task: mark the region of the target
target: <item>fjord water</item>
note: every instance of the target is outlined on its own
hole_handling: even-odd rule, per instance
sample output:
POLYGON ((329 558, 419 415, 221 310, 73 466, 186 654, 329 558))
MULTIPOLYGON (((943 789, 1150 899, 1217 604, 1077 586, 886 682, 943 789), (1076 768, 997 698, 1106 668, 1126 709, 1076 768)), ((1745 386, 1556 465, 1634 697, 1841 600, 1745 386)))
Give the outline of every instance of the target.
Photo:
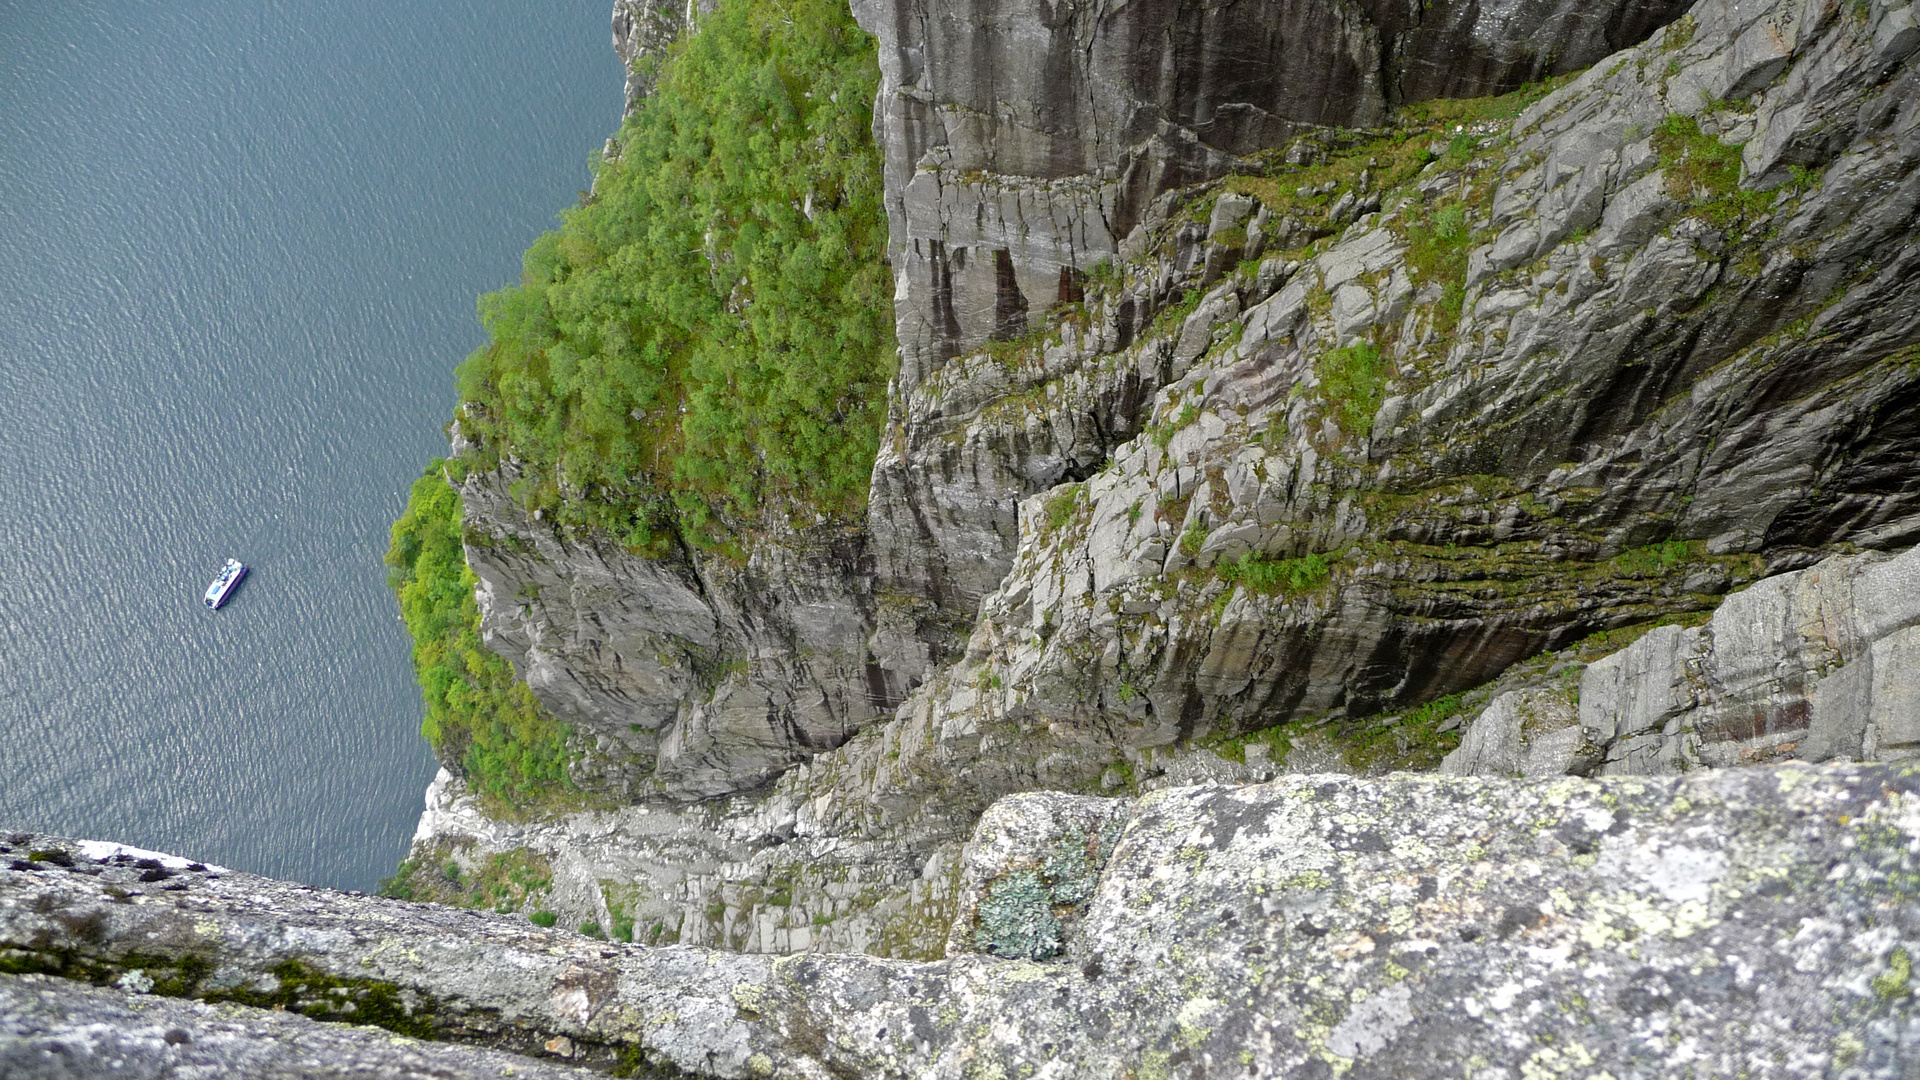
POLYGON ((444 451, 455 364, 481 342, 474 297, 517 278, 521 251, 587 183, 589 156, 619 122, 621 71, 609 45, 607 0, 0 0, 0 533, 0 827, 118 840, 308 883, 369 890, 403 855, 434 767, 418 731, 421 707, 381 561, 390 524, 424 462, 444 451), (254 569, 224 610, 209 613, 199 595, 230 554, 254 569))

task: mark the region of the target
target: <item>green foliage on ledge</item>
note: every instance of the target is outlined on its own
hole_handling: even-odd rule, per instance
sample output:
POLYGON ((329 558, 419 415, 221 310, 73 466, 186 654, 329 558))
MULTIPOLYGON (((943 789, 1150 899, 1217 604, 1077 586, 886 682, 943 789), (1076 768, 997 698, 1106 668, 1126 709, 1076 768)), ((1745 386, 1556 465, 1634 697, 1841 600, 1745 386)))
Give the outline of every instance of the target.
POLYGON ((421 729, 442 762, 457 762, 473 790, 492 814, 506 817, 566 798, 575 791, 567 773, 569 728, 541 708, 526 685, 517 680, 508 661, 483 647, 479 635, 480 618, 474 595, 476 579, 465 560, 461 536, 461 498, 443 473, 443 463, 435 460, 413 486, 405 512, 392 527, 391 544, 385 560, 413 644, 413 658, 426 709, 421 729))
POLYGON ((1289 559, 1271 559, 1257 552, 1246 554, 1236 561, 1223 562, 1217 566, 1218 577, 1227 582, 1243 586, 1253 593, 1286 597, 1297 596, 1323 587, 1330 580, 1332 563, 1339 557, 1331 553, 1316 553, 1289 559))
POLYGON ((875 45, 853 22, 844 0, 798 0, 777 6, 725 0, 669 58, 657 87, 617 134, 618 154, 598 167, 594 190, 526 253, 521 283, 482 298, 479 311, 492 339, 459 370, 463 429, 485 447, 479 465, 509 454, 524 470, 517 497, 565 526, 602 528, 637 550, 665 551, 677 535, 698 546, 729 547, 728 526, 780 505, 847 518, 861 511, 876 450, 895 353, 880 158, 871 138, 871 106, 879 79, 875 45))

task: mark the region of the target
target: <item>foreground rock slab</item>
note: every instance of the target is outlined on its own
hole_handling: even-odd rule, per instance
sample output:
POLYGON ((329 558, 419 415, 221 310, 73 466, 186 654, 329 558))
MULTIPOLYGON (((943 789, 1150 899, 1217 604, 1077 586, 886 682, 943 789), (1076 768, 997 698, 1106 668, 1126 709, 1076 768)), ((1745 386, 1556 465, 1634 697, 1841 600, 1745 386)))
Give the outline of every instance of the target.
POLYGON ((1920 769, 1871 765, 1787 766, 1684 775, 1531 781, 1402 775, 1378 779, 1293 776, 1262 785, 1171 788, 1133 801, 1038 793, 1002 800, 983 819, 966 854, 962 905, 946 961, 916 963, 837 955, 749 956, 682 947, 622 946, 541 929, 519 920, 183 869, 154 879, 133 860, 95 862, 73 842, 15 833, 0 859, 0 968, 387 1025, 405 1033, 544 1054, 559 1045, 574 1062, 730 1077, 1194 1077, 1911 1076, 1920 1065, 1911 973, 1920 945, 1920 769))
POLYGON ((0 978, 0 1075, 12 1080, 67 1080, 74 1077, 105 1076, 136 1080, 184 1077, 248 1077, 260 1080, 353 1077, 363 1080, 465 1080, 558 1080, 593 1075, 579 1068, 538 1063, 511 1054, 397 1038, 383 1030, 320 1023, 287 1013, 236 1006, 217 1006, 77 985, 69 981, 31 975, 0 978))

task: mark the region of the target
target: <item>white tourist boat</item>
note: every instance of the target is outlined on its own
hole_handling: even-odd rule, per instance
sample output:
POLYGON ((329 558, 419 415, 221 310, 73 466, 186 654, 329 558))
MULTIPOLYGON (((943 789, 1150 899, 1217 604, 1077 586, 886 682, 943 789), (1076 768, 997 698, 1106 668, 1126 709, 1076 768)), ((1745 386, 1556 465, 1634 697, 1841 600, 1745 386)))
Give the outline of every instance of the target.
POLYGON ((227 600, 248 572, 248 568, 236 559, 229 558, 219 575, 208 588, 203 601, 209 609, 216 610, 227 600))

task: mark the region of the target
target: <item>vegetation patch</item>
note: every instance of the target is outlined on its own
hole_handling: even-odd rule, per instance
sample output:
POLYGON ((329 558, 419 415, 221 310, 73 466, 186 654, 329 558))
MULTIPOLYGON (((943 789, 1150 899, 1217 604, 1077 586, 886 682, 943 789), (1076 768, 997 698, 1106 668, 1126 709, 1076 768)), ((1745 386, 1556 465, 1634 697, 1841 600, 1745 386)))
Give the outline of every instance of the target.
MULTIPOLYGON (((114 985, 131 975, 147 988, 144 992, 169 997, 191 997, 215 968, 212 961, 199 955, 189 954, 178 957, 131 952, 109 961, 84 955, 70 949, 31 950, 14 947, 0 947, 0 975, 43 974, 101 986, 114 985)), ((98 942, 98 937, 89 933, 87 927, 69 925, 67 929, 83 940, 98 942)))
POLYGON ((1258 553, 1249 553, 1236 560, 1222 562, 1215 569, 1221 579, 1240 586, 1253 593, 1288 598, 1319 590, 1330 581, 1332 564, 1338 559, 1337 554, 1319 553, 1285 559, 1273 559, 1258 553))
POLYGON ((1466 203, 1458 200, 1449 200, 1427 209, 1424 213, 1414 212, 1403 231, 1407 246, 1406 261, 1419 281, 1440 284, 1443 291, 1437 307, 1434 327, 1443 333, 1449 333, 1457 326, 1464 304, 1468 257, 1472 247, 1472 232, 1468 223, 1466 203))
POLYGON ((1656 578, 1665 577, 1681 566, 1706 559, 1706 546, 1704 542, 1673 539, 1659 544, 1628 550, 1608 561, 1607 568, 1609 576, 1620 578, 1656 578))
POLYGON ((376 1026, 420 1040, 432 1040, 440 1036, 434 1020, 436 1005, 429 997, 384 981, 335 977, 292 958, 269 969, 278 984, 270 992, 244 987, 208 992, 203 999, 212 1002, 230 1002, 254 1007, 296 1012, 316 1020, 376 1026))
POLYGON ((1116 819, 1093 836, 1074 826, 1058 836, 1039 867, 1009 872, 987 888, 977 907, 974 943, 979 950, 1007 958, 1044 960, 1062 951, 1065 926, 1079 916, 1093 896, 1105 858, 1119 838, 1119 823, 1116 819))
POLYGON ((460 367, 461 425, 483 445, 478 466, 508 455, 525 471, 515 495, 563 525, 601 528, 637 550, 663 554, 675 538, 725 551, 729 526, 776 502, 854 518, 864 503, 895 355, 880 158, 870 136, 878 70, 874 41, 856 27, 844 2, 801 0, 775 5, 723 0, 666 62, 657 85, 615 137, 620 153, 598 166, 593 192, 527 251, 521 283, 482 298, 479 312, 492 340, 460 367))
POLYGON ((480 619, 473 592, 477 580, 466 563, 461 540, 462 504, 438 460, 414 483, 406 510, 393 526, 386 561, 404 621, 413 640, 413 660, 425 707, 421 730, 442 762, 457 766, 490 815, 510 817, 540 809, 576 805, 581 797, 568 775, 570 727, 546 713, 506 660, 484 647, 479 637, 480 619))
POLYGON ((1055 533, 1071 522, 1077 512, 1081 490, 1081 484, 1070 484, 1064 486, 1044 502, 1044 519, 1047 530, 1055 533))
POLYGON ((1354 344, 1322 353, 1317 362, 1321 392, 1336 409, 1342 429, 1361 438, 1370 437, 1374 417, 1381 403, 1387 366, 1377 345, 1369 341, 1359 341, 1354 344))
POLYGON ((1038 960, 1053 956, 1061 950, 1062 925, 1052 911, 1053 894, 1035 871, 1021 871, 1007 876, 989 887, 979 906, 975 944, 980 950, 1004 957, 1038 960))
POLYGON ((1777 193, 1740 189, 1743 145, 1728 145, 1701 130, 1695 117, 1672 113, 1663 120, 1651 139, 1665 177, 1666 194, 1692 206, 1690 212, 1721 228, 1744 227, 1769 213, 1777 193))
POLYGON ((548 858, 524 848, 487 855, 475 869, 467 870, 450 847, 442 846, 423 854, 422 858, 403 861, 394 875, 381 883, 380 894, 401 899, 507 913, 522 911, 551 892, 553 874, 548 858))

